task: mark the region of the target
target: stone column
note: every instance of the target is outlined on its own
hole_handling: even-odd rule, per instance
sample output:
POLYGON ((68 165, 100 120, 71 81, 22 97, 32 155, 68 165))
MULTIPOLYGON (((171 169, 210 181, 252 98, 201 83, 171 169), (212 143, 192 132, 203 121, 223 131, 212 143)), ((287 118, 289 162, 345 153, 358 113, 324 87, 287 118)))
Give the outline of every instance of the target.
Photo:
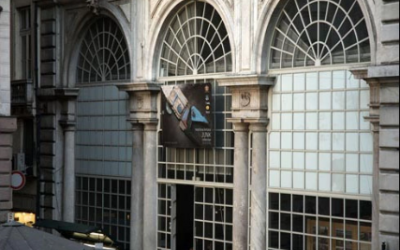
POLYGON ((144 190, 144 221, 145 221, 143 229, 144 236, 144 240, 143 244, 145 250, 149 249, 157 249, 157 203, 158 195, 157 172, 157 123, 145 123, 144 142, 144 183, 145 181, 144 190))
POLYGON ((244 250, 248 248, 248 227, 249 197, 248 182, 249 166, 248 168, 249 160, 249 127, 247 123, 234 123, 235 141, 234 170, 234 200, 233 223, 233 250, 244 250))
POLYGON ((130 250, 143 250, 143 216, 143 204, 139 201, 143 201, 144 197, 144 175, 143 152, 143 125, 133 122, 133 144, 132 151, 133 149, 132 160, 132 179, 131 214, 131 243, 130 250))
POLYGON ((75 186, 76 188, 75 179, 75 132, 76 128, 75 123, 70 122, 72 123, 64 124, 64 158, 63 187, 63 197, 62 208, 63 206, 62 220, 66 222, 75 223, 75 186))
POLYGON ((158 197, 157 168, 157 138, 158 116, 158 95, 161 88, 157 83, 140 82, 130 84, 118 86, 120 90, 125 91, 129 94, 130 104, 130 112, 128 120, 133 124, 133 141, 132 182, 132 193, 131 202, 132 206, 131 213, 131 250, 157 250, 157 208, 158 197))
POLYGON ((250 126, 250 130, 253 135, 252 167, 251 200, 251 250, 267 249, 266 244, 266 232, 267 194, 266 188, 267 180, 267 159, 266 155, 267 149, 267 123, 255 123, 250 126))
POLYGON ((63 129, 64 136, 63 155, 63 170, 60 175, 60 179, 62 180, 62 191, 57 199, 62 198, 61 204, 62 210, 60 219, 66 222, 75 223, 75 205, 76 197, 75 193, 76 181, 75 171, 76 173, 75 158, 75 147, 76 125, 76 100, 80 89, 57 89, 54 93, 54 98, 60 100, 61 108, 61 117, 59 123, 63 129))
POLYGON ((235 138, 234 191, 234 211, 233 226, 234 250, 247 250, 249 242, 248 236, 249 194, 249 132, 249 125, 253 135, 253 155, 252 192, 252 219, 251 240, 252 250, 262 250, 266 249, 266 192, 267 188, 266 175, 266 124, 268 124, 268 93, 269 87, 274 85, 276 79, 265 76, 253 75, 232 75, 218 80, 219 85, 225 87, 229 88, 232 94, 232 117, 229 122, 234 123, 235 138))

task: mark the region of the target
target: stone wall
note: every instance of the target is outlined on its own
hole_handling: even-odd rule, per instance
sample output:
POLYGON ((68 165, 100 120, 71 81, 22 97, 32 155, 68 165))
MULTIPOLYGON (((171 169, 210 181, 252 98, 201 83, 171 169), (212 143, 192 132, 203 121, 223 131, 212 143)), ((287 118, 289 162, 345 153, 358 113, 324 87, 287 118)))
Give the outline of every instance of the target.
POLYGON ((12 191, 10 186, 12 166, 11 162, 12 156, 12 134, 16 129, 16 120, 8 117, 11 111, 10 108, 11 104, 10 89, 10 0, 0 1, 1 10, 0 15, 0 223, 6 221, 8 212, 12 207, 12 191))
POLYGON ((6 221, 8 212, 12 207, 12 191, 10 187, 12 166, 11 162, 12 156, 12 144, 13 140, 12 138, 12 134, 16 129, 16 119, 3 117, 0 117, 0 223, 6 221))
POLYGON ((10 99, 10 0, 5 0, 0 2, 0 6, 4 9, 0 14, 0 116, 9 116, 11 103, 10 99))
POLYGON ((376 3, 376 12, 374 16, 377 28, 377 63, 386 65, 388 64, 399 63, 399 0, 377 0, 376 3))
POLYGON ((374 194, 375 216, 374 223, 378 224, 376 233, 374 249, 383 249, 383 244, 386 244, 388 250, 395 250, 399 249, 399 139, 399 30, 399 0, 380 0, 376 2, 375 17, 377 32, 377 66, 368 69, 368 81, 370 81, 372 102, 371 108, 372 112, 372 118, 375 134, 375 157, 376 161, 375 168, 376 178, 375 176, 374 194))

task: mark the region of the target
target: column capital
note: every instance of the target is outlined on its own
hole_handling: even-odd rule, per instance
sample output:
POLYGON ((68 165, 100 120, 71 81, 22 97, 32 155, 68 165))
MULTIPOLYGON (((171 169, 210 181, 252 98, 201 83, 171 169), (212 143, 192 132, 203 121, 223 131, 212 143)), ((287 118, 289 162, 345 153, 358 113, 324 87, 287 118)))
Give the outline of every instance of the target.
POLYGON ((220 86, 229 88, 232 94, 232 117, 235 119, 242 119, 251 122, 254 120, 268 120, 268 94, 269 88, 275 84, 275 78, 263 75, 229 75, 224 78, 218 79, 218 83, 220 86))
POLYGON ((137 121, 132 121, 128 120, 128 122, 130 122, 132 126, 132 131, 143 131, 144 129, 144 125, 141 123, 135 122, 137 121))
POLYGON ((149 131, 156 132, 158 129, 158 122, 156 123, 152 122, 154 123, 145 123, 144 126, 144 131, 149 131))
POLYGON ((268 123, 251 123, 250 126, 250 131, 254 133, 262 133, 267 132, 267 129, 268 123))
POLYGON ((234 132, 248 132, 249 130, 249 123, 247 123, 236 121, 238 122, 228 121, 233 123, 233 128, 234 132))
POLYGON ((130 101, 129 110, 130 114, 128 119, 132 124, 139 123, 146 125, 147 124, 158 124, 158 97, 161 90, 161 85, 157 83, 143 82, 135 82, 135 83, 119 85, 117 87, 122 91, 126 91, 129 95, 129 103, 130 101))
POLYGON ((73 131, 72 132, 76 131, 76 122, 71 120, 60 120, 59 123, 61 127, 62 127, 65 132, 69 131, 73 131))

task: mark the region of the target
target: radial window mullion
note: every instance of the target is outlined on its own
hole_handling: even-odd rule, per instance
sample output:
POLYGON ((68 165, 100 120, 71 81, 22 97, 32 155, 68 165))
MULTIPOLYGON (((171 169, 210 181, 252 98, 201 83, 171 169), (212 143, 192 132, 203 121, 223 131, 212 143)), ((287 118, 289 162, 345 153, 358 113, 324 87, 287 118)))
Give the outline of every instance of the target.
POLYGON ((81 76, 80 80, 77 76, 78 83, 104 82, 114 80, 128 80, 130 77, 130 63, 128 47, 124 36, 117 24, 109 18, 103 17, 94 22, 88 29, 87 33, 83 40, 80 50, 78 65, 82 66, 87 64, 90 68, 85 68, 88 72, 89 70, 88 79, 84 78, 84 72, 78 68, 81 73, 76 75, 81 76))
POLYGON ((370 52, 364 52, 363 48, 370 48, 369 39, 362 39, 359 35, 360 31, 368 32, 364 16, 351 15, 355 8, 359 9, 357 0, 348 0, 353 2, 348 3, 342 0, 335 1, 331 0, 325 0, 303 1, 301 7, 299 0, 288 0, 286 5, 284 6, 277 25, 274 29, 273 40, 270 50, 272 55, 270 68, 287 68, 330 65, 352 63, 360 63, 368 58, 370 60, 370 52), (293 53, 293 60, 290 65, 287 60, 292 57, 293 53), (355 39, 354 43, 351 39, 355 39))

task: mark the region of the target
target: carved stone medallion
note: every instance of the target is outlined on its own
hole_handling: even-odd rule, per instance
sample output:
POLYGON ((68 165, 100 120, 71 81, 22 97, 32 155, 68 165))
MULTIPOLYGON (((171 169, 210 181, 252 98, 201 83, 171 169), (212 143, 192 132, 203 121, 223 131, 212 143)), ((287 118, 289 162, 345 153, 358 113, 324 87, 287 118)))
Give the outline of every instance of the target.
POLYGON ((240 99, 241 97, 240 103, 242 107, 248 107, 250 105, 251 101, 251 93, 247 92, 243 92, 242 94, 241 92, 241 96, 240 99))

